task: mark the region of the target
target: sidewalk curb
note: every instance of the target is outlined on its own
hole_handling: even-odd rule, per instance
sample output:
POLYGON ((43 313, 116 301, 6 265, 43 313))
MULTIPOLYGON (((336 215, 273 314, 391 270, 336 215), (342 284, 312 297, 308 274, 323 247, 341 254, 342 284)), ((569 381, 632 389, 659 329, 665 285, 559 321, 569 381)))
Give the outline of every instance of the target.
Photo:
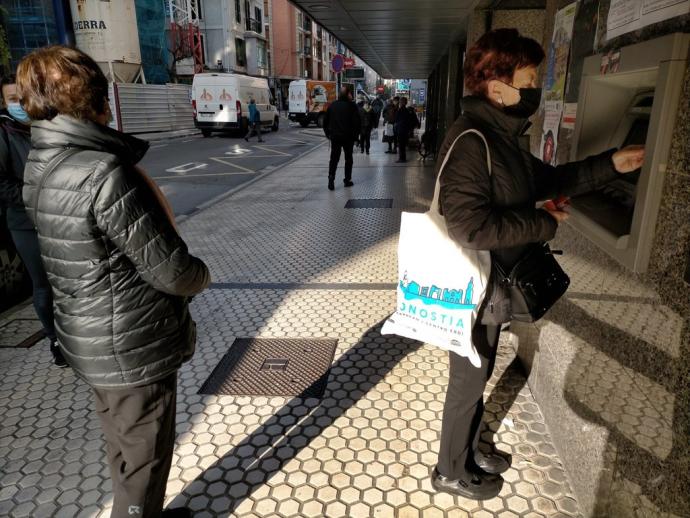
POLYGON ((190 212, 176 217, 176 222, 180 224, 192 217, 196 216, 205 210, 243 190, 284 168, 307 155, 319 149, 329 141, 325 140, 312 148, 296 156, 272 170, 267 171, 248 181, 238 186, 231 190, 217 196, 203 203, 190 212))

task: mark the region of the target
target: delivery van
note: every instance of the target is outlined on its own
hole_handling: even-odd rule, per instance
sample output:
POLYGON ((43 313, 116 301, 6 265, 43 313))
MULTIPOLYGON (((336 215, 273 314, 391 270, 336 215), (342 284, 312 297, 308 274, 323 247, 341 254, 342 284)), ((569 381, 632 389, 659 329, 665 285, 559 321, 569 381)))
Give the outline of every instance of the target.
POLYGON ((209 137, 214 132, 232 132, 243 137, 249 129, 249 116, 248 105, 251 98, 253 98, 260 112, 262 129, 270 129, 277 132, 279 125, 279 115, 268 86, 267 79, 231 73, 202 73, 194 75, 192 86, 192 104, 195 122, 195 126, 201 130, 204 137, 209 137))
POLYGON ((337 99, 336 83, 329 81, 301 80, 296 80, 289 83, 289 120, 300 123, 303 127, 307 127, 311 122, 316 123, 318 127, 323 127, 325 117, 325 113, 329 105, 337 99))

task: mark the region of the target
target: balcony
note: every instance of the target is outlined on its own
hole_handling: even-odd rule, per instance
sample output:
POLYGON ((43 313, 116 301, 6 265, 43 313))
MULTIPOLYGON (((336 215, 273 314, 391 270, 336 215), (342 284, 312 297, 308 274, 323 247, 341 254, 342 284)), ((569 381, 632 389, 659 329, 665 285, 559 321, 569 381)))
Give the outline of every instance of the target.
POLYGON ((258 34, 262 34, 263 29, 261 21, 251 18, 246 18, 245 21, 245 30, 249 32, 253 32, 258 34))

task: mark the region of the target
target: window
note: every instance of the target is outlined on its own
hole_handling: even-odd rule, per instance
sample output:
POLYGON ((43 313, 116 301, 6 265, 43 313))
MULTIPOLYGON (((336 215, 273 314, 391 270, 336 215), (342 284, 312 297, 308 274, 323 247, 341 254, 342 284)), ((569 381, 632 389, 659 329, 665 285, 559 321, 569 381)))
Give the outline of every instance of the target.
POLYGON ((244 0, 245 21, 245 29, 248 31, 252 30, 251 24, 250 3, 248 0, 244 0))
POLYGON ((255 10, 256 32, 260 34, 262 33, 263 22, 262 21, 262 11, 260 7, 256 6, 255 5, 255 10))
POLYGON ((236 65, 242 67, 246 67, 246 52, 245 41, 240 38, 235 38, 236 61, 236 65))
POLYGON ((235 19, 237 23, 241 23, 241 13, 240 0, 235 0, 235 19))
POLYGON ((192 12, 192 19, 197 19, 197 15, 199 20, 203 20, 203 7, 202 0, 196 0, 196 12, 192 12))
POLYGON ((268 64, 266 42, 262 40, 258 40, 257 43, 258 56, 257 57, 257 64, 259 68, 268 68, 268 64))

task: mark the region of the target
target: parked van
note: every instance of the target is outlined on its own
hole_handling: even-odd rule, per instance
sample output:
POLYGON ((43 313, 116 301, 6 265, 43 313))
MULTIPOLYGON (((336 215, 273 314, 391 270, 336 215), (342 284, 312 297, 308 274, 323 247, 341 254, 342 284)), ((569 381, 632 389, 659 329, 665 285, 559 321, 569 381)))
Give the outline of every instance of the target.
POLYGON ((325 113, 329 105, 337 99, 336 83, 329 81, 301 80, 296 80, 289 83, 289 120, 300 123, 303 127, 307 127, 311 122, 316 123, 319 127, 323 127, 325 117, 325 113))
POLYGON ((248 131, 249 125, 248 119, 249 115, 248 108, 250 98, 254 99, 260 112, 262 128, 277 131, 279 126, 279 115, 269 89, 267 79, 231 73, 201 73, 194 76, 192 86, 192 105, 194 114, 195 126, 200 129, 205 137, 209 137, 212 132, 234 132, 242 136, 248 131))

